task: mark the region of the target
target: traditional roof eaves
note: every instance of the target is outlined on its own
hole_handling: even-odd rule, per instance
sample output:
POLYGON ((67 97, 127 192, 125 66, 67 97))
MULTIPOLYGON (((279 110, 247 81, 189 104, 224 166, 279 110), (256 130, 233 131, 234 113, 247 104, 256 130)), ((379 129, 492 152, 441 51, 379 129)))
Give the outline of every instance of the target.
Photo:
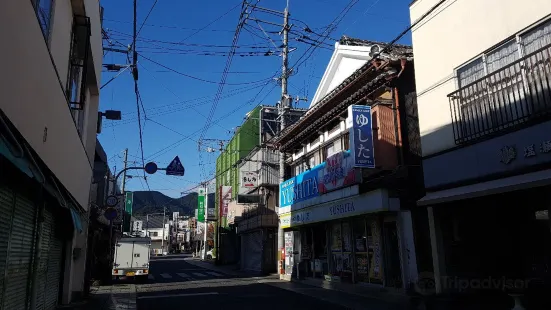
MULTIPOLYGON (((285 140, 290 136, 293 130, 306 122, 310 117, 313 114, 320 109, 326 104, 333 100, 339 93, 355 82, 372 69, 374 69, 374 67, 371 60, 357 70, 336 87, 316 104, 305 114, 303 118, 296 123, 286 128, 279 137, 275 139, 274 143, 279 145, 280 150, 285 149, 281 142, 285 140)), ((388 53, 381 53, 378 57, 379 60, 386 59, 387 61, 403 59, 412 60, 413 56, 412 47, 405 45, 393 45, 391 49, 388 53)), ((340 41, 344 40, 349 44, 380 44, 383 48, 388 44, 371 41, 350 38, 345 36, 340 41)), ((288 145, 289 143, 285 141, 283 145, 288 145)))

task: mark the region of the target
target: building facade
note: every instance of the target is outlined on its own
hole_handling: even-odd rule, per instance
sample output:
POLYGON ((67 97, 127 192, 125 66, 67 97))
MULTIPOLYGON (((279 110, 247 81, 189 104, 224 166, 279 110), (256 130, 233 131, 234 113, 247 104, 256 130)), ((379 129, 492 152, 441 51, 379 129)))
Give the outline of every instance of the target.
POLYGON ((412 207, 422 194, 422 182, 418 150, 419 140, 416 115, 414 71, 411 47, 399 45, 388 47, 382 43, 343 37, 338 43, 315 96, 316 100, 301 120, 285 130, 275 142, 286 155, 286 162, 290 167, 290 173, 279 187, 279 219, 284 230, 284 278, 305 278, 352 283, 367 283, 383 287, 391 287, 406 291, 417 279, 417 244, 422 244, 422 229, 426 222, 412 207), (369 168, 359 168, 356 160, 367 148, 371 150, 370 160, 373 165, 369 168), (357 136, 357 125, 363 121, 370 126, 363 136, 357 136), (353 117, 351 107, 362 109, 369 108, 371 112, 353 117), (356 137, 363 142, 370 136, 373 145, 356 144, 356 137), (414 229, 420 237, 414 239, 414 229))
MULTIPOLYGON (((232 226, 228 221, 228 204, 232 203, 243 204, 251 204, 251 201, 238 202, 238 195, 245 199, 246 194, 258 197, 254 192, 262 187, 255 186, 251 193, 241 191, 242 167, 252 160, 259 161, 250 157, 259 156, 261 161, 264 153, 257 153, 262 149, 267 151, 274 148, 270 143, 279 132, 278 113, 277 108, 273 106, 259 105, 247 114, 243 123, 236 131, 234 135, 217 159, 216 166, 216 196, 215 200, 216 216, 220 219, 218 229, 224 231, 223 236, 218 230, 215 234, 215 249, 220 251, 220 255, 217 255, 217 261, 224 263, 235 263, 243 259, 241 252, 246 250, 241 248, 242 242, 236 234, 236 229, 239 224, 232 218, 232 226)), ((303 109, 294 108, 289 111, 289 124, 296 121, 305 113, 303 109)), ((256 229, 262 229, 263 225, 256 227, 242 226, 242 233, 256 229)), ((265 187, 272 187, 277 186, 277 181, 273 181, 261 185, 265 187)), ((259 265, 255 263, 253 269, 259 269, 259 265)), ((251 240, 249 235, 244 235, 246 240, 251 240)), ((258 205, 258 201, 253 201, 251 205, 258 205)), ((248 244, 256 242, 244 241, 248 244)), ((273 228, 273 223, 268 226, 273 228)), ((257 240, 258 236, 252 239, 257 240)))
POLYGON ((3 98, 0 103, 0 207, 2 215, 0 221, 0 309, 54 309, 57 305, 70 303, 83 293, 84 288, 90 195, 95 153, 101 70, 102 64, 101 8, 97 0, 56 1, 48 0, 20 1, 8 0, 0 2, 0 29, 9 30, 0 32, 0 38, 9 44, 0 50, 0 58, 6 60, 2 67, 0 88, 3 98))
POLYGON ((239 165, 240 181, 236 204, 243 207, 239 218, 235 220, 236 214, 230 214, 237 224, 237 233, 240 238, 240 256, 241 269, 249 271, 267 273, 276 271, 277 232, 278 220, 276 212, 279 176, 279 152, 267 147, 262 148, 258 147, 246 156, 239 165))
MULTIPOLYGON (((551 107, 551 2, 540 0, 491 2, 469 0, 465 1, 446 1, 413 28, 412 35, 416 64, 416 79, 424 175, 427 194, 418 203, 420 207, 427 209, 430 223, 433 269, 428 271, 435 282, 436 292, 441 293, 460 290, 450 279, 458 279, 466 283, 501 279, 490 289, 509 292, 518 290, 531 296, 544 287, 549 288, 551 254, 549 211, 551 204, 549 193, 551 181, 550 115, 551 107)), ((410 5, 411 21, 416 22, 439 1, 433 0, 417 0, 410 5)), ((549 302, 538 300, 536 304, 547 305, 542 308, 549 309, 549 302)), ((481 290, 473 285, 465 289, 469 291, 481 290)), ((527 298, 526 302, 534 306, 534 299, 527 298)))

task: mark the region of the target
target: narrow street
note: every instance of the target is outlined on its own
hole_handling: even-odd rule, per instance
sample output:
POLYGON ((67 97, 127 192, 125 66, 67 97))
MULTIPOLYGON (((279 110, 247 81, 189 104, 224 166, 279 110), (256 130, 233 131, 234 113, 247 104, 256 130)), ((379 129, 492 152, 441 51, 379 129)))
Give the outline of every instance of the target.
MULTIPOLYGON (((201 307, 206 309, 235 308, 247 309, 256 308, 262 301, 264 309, 296 308, 305 309, 320 309, 328 306, 327 302, 319 299, 271 286, 269 282, 280 282, 269 277, 244 277, 229 275, 196 266, 186 262, 185 258, 190 256, 176 256, 151 260, 151 273, 147 282, 143 284, 137 284, 137 309, 141 310, 154 309, 165 309, 177 307, 201 307), (273 303, 265 303, 266 298, 271 298, 278 301, 273 303)), ((347 309, 333 303, 331 309, 347 309)))

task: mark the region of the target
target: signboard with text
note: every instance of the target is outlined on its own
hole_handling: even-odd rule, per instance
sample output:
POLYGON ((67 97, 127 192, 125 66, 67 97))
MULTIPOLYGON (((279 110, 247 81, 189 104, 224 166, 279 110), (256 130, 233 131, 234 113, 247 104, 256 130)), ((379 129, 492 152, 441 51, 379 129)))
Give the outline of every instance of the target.
POLYGON ((243 171, 241 177, 241 187, 244 188, 254 188, 258 186, 258 179, 259 177, 257 172, 251 171, 243 171))
POLYGON ((221 217, 224 217, 228 215, 228 206, 231 200, 232 196, 232 187, 230 186, 220 186, 220 204, 219 208, 221 217))
POLYGON ((198 193, 198 201, 197 214, 197 218, 198 222, 205 222, 205 193, 204 189, 200 189, 198 193))
POLYGON ((352 152, 354 167, 363 168, 375 168, 374 147, 372 125, 371 106, 355 105, 351 105, 348 109, 348 114, 352 122, 352 126, 350 129, 350 148, 352 152))
POLYGON ((377 190, 370 193, 359 196, 355 196, 325 203, 296 211, 294 211, 280 215, 281 227, 288 228, 313 223, 349 217, 372 212, 390 211, 395 210, 387 203, 385 203, 385 198, 388 194, 381 190, 377 190))
POLYGON ((322 164, 312 167, 311 169, 281 183, 280 186, 280 207, 284 207, 322 195, 331 191, 356 184, 360 181, 360 176, 357 169, 354 168, 353 156, 350 151, 343 151, 332 155, 322 164))

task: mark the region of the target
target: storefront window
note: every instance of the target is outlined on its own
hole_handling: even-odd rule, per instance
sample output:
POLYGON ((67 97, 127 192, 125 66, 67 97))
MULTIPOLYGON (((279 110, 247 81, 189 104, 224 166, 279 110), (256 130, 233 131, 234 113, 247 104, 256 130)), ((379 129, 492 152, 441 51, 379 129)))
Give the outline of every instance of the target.
POLYGON ((324 276, 329 274, 329 269, 327 257, 327 244, 326 225, 318 225, 313 227, 314 249, 314 262, 313 260, 314 268, 314 276, 318 278, 323 278, 324 276))
POLYGON ((357 219, 353 222, 354 244, 355 249, 356 269, 356 282, 369 282, 368 271, 367 242, 367 237, 365 229, 365 223, 364 219, 357 219))
POLYGON ((383 283, 383 279, 381 261, 381 247, 380 226, 376 219, 370 219, 367 223, 368 249, 369 271, 369 279, 371 283, 383 283))
POLYGON ((343 250, 342 254, 343 268, 343 273, 344 271, 343 277, 346 277, 348 280, 352 281, 353 263, 353 258, 352 245, 351 241, 352 239, 351 225, 347 222, 342 222, 342 238, 343 250))
POLYGON ((332 224, 331 235, 331 244, 332 260, 332 264, 331 273, 336 276, 340 276, 342 272, 342 257, 341 259, 342 246, 341 223, 336 223, 332 224))

